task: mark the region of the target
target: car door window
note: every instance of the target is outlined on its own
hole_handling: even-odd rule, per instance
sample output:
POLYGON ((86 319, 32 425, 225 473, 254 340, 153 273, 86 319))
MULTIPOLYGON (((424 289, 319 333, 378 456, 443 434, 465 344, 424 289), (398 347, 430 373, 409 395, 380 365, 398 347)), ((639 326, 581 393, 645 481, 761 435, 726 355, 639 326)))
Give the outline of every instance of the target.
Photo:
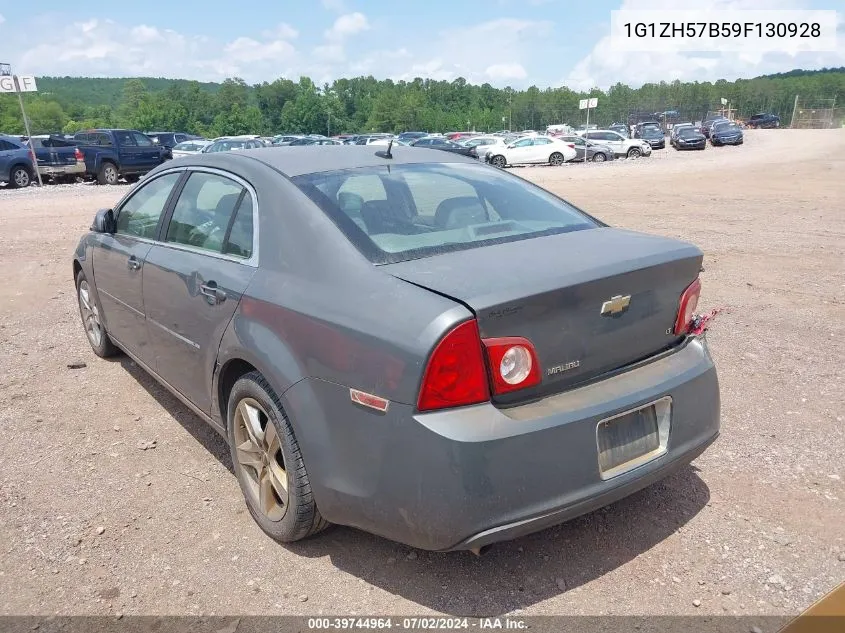
POLYGON ((16 149, 16 147, 10 143, 6 141, 2 140, 0 140, 0 151, 7 151, 11 150, 16 149))
POLYGON ((154 144, 150 138, 143 135, 139 133, 131 133, 136 145, 140 147, 152 147, 154 144))
POLYGON ((114 133, 115 137, 121 146, 137 146, 132 134, 126 131, 118 131, 114 133))
POLYGON ((229 226, 236 209, 245 193, 244 187, 235 181, 220 175, 200 172, 194 172, 190 176, 178 198, 164 241, 188 246, 222 254, 229 226))
POLYGON ((533 145, 533 140, 529 138, 527 139, 523 139, 518 141, 514 143, 514 147, 521 148, 528 147, 533 145))
POLYGON ((140 186, 118 211, 116 233, 150 239, 156 239, 158 224, 167 201, 173 188, 180 177, 182 173, 171 173, 152 180, 140 186))
POLYGON ((94 135, 97 145, 104 146, 112 146, 113 144, 112 139, 110 135, 105 133, 100 133, 95 135, 94 135))
POLYGON ((537 146, 548 145, 552 143, 551 139, 538 138, 534 140, 534 145, 537 146))

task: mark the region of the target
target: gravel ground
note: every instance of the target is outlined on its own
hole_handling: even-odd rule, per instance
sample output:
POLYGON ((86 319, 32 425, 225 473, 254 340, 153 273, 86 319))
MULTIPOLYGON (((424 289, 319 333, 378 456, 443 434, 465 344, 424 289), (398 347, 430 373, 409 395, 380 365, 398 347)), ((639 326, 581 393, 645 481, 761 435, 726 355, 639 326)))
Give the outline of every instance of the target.
POLYGON ((78 185, 0 192, 0 263, 7 279, 0 305, 0 614, 467 614, 795 614, 845 579, 843 380, 845 320, 845 131, 748 131, 745 146, 684 153, 659 149, 652 158, 595 165, 525 168, 514 171, 557 192, 614 225, 692 240, 706 251, 702 309, 721 308, 709 336, 722 384, 722 436, 692 467, 618 503, 554 529, 492 548, 486 555, 421 553, 353 529, 337 528, 304 543, 283 547, 266 538, 248 516, 222 439, 127 359, 100 361, 90 351, 79 322, 71 276, 70 253, 98 207, 111 206, 127 188, 78 185))

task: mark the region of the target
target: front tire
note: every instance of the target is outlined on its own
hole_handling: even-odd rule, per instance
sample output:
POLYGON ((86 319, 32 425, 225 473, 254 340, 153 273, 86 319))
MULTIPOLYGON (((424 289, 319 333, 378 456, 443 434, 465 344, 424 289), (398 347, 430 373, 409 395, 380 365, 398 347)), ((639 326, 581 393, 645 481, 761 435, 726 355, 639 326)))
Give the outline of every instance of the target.
POLYGON ((15 166, 10 173, 9 186, 11 188, 25 188, 31 185, 32 177, 29 170, 24 166, 15 166))
POLYGON ((116 355, 119 351, 109 337, 102 320, 102 310, 97 297, 93 291, 83 271, 80 270, 76 278, 77 296, 80 313, 87 337, 94 353, 102 359, 116 355))
POLYGON ((549 160, 549 164, 553 166, 558 166, 562 165, 565 161, 563 154, 555 152, 550 155, 549 160))
POLYGON ((594 155, 592 159, 593 162, 604 162, 607 158, 605 154, 600 152, 595 154, 594 155))
POLYGON ((113 185, 117 184, 119 175, 118 170, 115 164, 110 162, 103 162, 97 174, 97 180, 100 185, 113 185))
POLYGON ((641 149, 636 147, 631 147, 627 153, 627 157, 630 158, 638 158, 642 156, 642 151, 641 149))
POLYGON ((506 159, 501 155, 496 155, 491 158, 490 163, 495 167, 500 168, 504 168, 507 163, 506 159))
POLYGON ((260 373, 252 372, 242 377, 234 384, 228 400, 227 431, 233 465, 250 513, 260 528, 272 538, 283 543, 294 542, 311 536, 325 529, 329 524, 320 514, 313 497, 308 476, 292 426, 282 410, 278 397, 260 373))

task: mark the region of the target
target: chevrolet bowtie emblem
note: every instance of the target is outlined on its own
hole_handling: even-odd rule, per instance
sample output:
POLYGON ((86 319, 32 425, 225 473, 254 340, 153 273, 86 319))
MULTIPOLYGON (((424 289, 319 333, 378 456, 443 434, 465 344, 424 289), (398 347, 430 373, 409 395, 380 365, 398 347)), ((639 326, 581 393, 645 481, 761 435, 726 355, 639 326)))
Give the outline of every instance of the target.
POLYGON ((601 316, 614 316, 622 313, 629 307, 631 296, 629 295, 617 295, 602 303, 601 310, 601 316))

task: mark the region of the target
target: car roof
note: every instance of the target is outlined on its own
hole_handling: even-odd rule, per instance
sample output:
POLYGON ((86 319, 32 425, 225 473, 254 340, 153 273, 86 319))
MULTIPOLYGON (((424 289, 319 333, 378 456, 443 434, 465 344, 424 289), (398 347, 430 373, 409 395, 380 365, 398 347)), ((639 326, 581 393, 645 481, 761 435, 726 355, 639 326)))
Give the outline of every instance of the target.
POLYGON ((213 166, 238 172, 248 171, 254 162, 262 163, 288 177, 293 177, 306 174, 360 168, 394 165, 422 164, 462 163, 479 164, 476 159, 440 150, 393 145, 391 159, 382 157, 387 146, 329 145, 308 145, 295 148, 281 147, 269 147, 229 153, 201 154, 182 159, 184 165, 213 166))

